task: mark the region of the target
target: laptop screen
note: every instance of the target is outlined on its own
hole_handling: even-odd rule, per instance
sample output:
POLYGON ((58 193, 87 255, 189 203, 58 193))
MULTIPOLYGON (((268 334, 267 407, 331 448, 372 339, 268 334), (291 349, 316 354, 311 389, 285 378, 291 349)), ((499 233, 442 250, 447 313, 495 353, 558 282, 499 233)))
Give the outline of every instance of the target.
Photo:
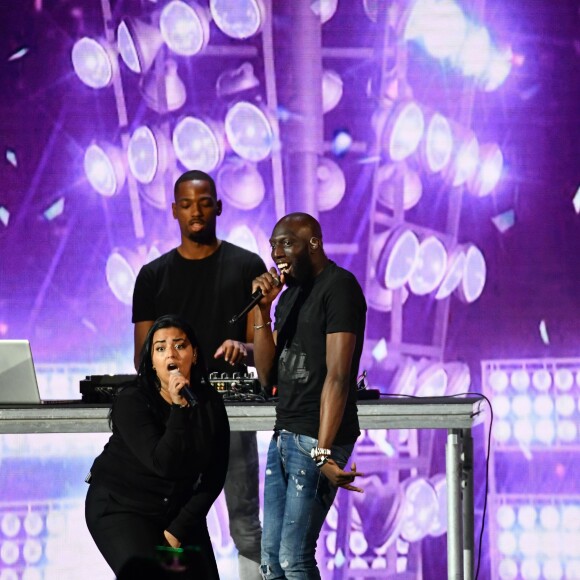
POLYGON ((41 404, 36 375, 29 340, 0 340, 0 405, 15 404, 41 404))

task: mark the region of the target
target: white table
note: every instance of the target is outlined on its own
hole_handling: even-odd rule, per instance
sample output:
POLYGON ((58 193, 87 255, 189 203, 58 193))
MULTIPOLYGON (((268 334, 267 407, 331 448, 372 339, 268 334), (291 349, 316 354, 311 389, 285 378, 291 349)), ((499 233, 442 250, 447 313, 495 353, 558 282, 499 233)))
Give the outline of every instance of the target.
MULTIPOLYGON (((483 399, 476 395, 463 398, 415 398, 411 399, 391 398, 374 401, 359 401, 358 410, 360 425, 362 429, 417 429, 430 428, 447 430, 446 457, 446 469, 448 512, 447 547, 449 580, 473 580, 474 563, 473 449, 471 431, 475 419, 481 412, 483 399)), ((29 433, 72 433, 105 432, 109 430, 107 418, 109 408, 105 405, 45 405, 0 407, 0 434, 29 433)), ((226 404, 231 428, 238 431, 266 431, 274 429, 275 407, 269 403, 251 404, 247 403, 226 404)))

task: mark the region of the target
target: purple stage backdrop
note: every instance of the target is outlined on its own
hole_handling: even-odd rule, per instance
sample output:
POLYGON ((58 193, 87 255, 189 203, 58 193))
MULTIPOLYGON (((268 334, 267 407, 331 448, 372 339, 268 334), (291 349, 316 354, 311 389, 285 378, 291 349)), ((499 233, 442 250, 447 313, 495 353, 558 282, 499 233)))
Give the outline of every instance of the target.
MULTIPOLYGON (((198 167, 214 175, 225 210, 218 220, 218 236, 255 251, 270 264, 268 238, 277 219, 290 211, 306 211, 321 220, 328 256, 357 275, 370 306, 362 365, 368 386, 387 396, 439 396, 481 391, 491 401, 495 414, 475 429, 476 565, 480 579, 580 578, 580 260, 580 114, 579 0, 289 0, 4 0, 0 14, 0 339, 29 338, 43 398, 79 398, 79 380, 88 375, 132 372, 131 295, 138 268, 178 243, 178 226, 171 216, 172 183, 181 172, 198 167)), ((355 449, 364 495, 348 498, 351 528, 340 546, 337 505, 332 508, 318 545, 318 558, 324 578, 446 578, 446 519, 443 438, 441 431, 365 431, 355 449)), ((84 475, 108 435, 0 435, 0 580, 72 579, 88 568, 93 579, 112 577, 84 527, 84 475)), ((237 578, 237 561, 222 496, 208 519, 223 579, 237 578)), ((262 469, 269 433, 259 433, 262 469)))

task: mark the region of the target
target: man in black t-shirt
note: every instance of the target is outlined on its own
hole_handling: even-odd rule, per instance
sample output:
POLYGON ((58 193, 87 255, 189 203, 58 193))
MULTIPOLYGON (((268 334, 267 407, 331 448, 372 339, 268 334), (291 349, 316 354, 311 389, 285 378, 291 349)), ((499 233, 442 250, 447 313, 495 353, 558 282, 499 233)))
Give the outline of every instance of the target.
POLYGON ((262 573, 265 580, 276 578, 320 579, 315 557, 316 543, 324 521, 339 487, 358 492, 363 491, 352 484, 358 474, 355 463, 347 473, 344 469, 360 431, 356 406, 356 383, 364 336, 366 304, 361 288, 354 276, 328 259, 323 249, 320 224, 309 214, 293 213, 282 218, 275 226, 271 238, 272 257, 280 272, 279 280, 274 268, 254 279, 253 290, 260 289, 264 296, 255 309, 254 357, 260 380, 267 389, 276 386, 278 397, 275 430, 269 447, 264 488, 264 526, 262 540, 262 573), (288 287, 281 296, 275 311, 275 328, 271 329, 270 306, 285 283, 288 287))
MULTIPOLYGON (((177 180, 174 190, 173 217, 178 221, 182 240, 179 246, 143 267, 137 278, 133 298, 133 322, 135 326, 135 364, 148 331, 159 316, 166 314, 176 314, 187 320, 194 329, 209 372, 244 372, 244 363, 253 350, 253 313, 233 324, 227 322, 245 307, 251 299, 252 280, 266 270, 263 260, 256 254, 216 238, 216 220, 222 210, 213 179, 202 171, 188 171, 177 180)), ((239 552, 239 576, 241 580, 260 580, 259 570, 261 530, 259 518, 258 459, 256 433, 231 431, 229 468, 224 490, 229 514, 230 532, 239 552)))

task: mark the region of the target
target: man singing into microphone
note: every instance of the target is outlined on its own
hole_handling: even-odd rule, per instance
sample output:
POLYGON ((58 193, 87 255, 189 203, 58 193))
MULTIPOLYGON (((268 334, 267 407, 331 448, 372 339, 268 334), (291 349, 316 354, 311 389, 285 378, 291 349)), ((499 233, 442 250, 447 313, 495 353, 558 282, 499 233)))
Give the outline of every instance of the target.
MULTIPOLYGON (((217 238, 216 233, 216 221, 222 210, 222 203, 218 200, 214 180, 204 172, 195 170, 182 174, 175 183, 172 212, 180 227, 181 245, 141 268, 137 278, 133 298, 133 321, 135 325, 135 362, 148 331, 159 316, 166 314, 177 314, 190 323, 194 329, 209 372, 229 373, 245 371, 243 363, 251 352, 254 332, 253 313, 230 325, 228 321, 245 307, 251 299, 252 280, 266 270, 263 260, 253 253, 217 238)), ((229 514, 230 532, 239 553, 239 580, 260 580, 259 567, 261 530, 259 516, 258 458, 256 436, 253 432, 231 432, 229 468, 224 489, 229 514)))
POLYGON ((339 486, 350 491, 363 491, 353 485, 357 472, 354 463, 348 472, 345 467, 359 433, 356 403, 356 381, 364 336, 366 304, 361 288, 354 276, 328 259, 324 252, 320 224, 309 214, 293 213, 284 217, 276 224, 271 237, 272 258, 281 272, 280 281, 287 286, 276 307, 274 331, 271 327, 271 305, 282 289, 274 269, 254 279, 253 290, 261 289, 263 296, 255 310, 254 358, 260 379, 266 388, 278 387, 275 430, 269 447, 264 488, 264 524, 262 542, 262 573, 265 580, 284 579, 320 579, 315 557, 316 541, 339 486))

